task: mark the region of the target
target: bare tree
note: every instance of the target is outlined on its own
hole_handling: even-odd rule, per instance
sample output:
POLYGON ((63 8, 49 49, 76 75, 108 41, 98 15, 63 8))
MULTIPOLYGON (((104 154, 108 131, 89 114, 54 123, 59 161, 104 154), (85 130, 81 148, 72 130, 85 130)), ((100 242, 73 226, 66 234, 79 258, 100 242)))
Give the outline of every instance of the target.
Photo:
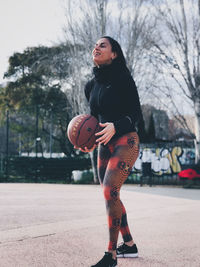
MULTIPOLYGON (((85 102, 78 98, 83 94, 83 85, 91 74, 92 61, 91 58, 91 52, 97 39, 104 35, 109 35, 118 40, 122 46, 127 62, 127 64, 137 84, 142 102, 145 97, 146 99, 148 90, 151 86, 150 84, 156 74, 148 66, 149 62, 151 41, 155 33, 155 25, 156 21, 152 18, 150 11, 152 7, 147 0, 136 0, 132 1, 126 0, 119 0, 115 1, 109 0, 74 0, 72 1, 67 1, 66 10, 66 24, 64 27, 65 40, 71 41, 72 45, 71 55, 73 59, 72 63, 71 76, 75 76, 73 79, 73 83, 76 87, 71 95, 74 95, 77 108, 75 113, 80 112, 80 104, 85 102), (79 86, 76 85, 80 82, 79 86)), ((85 110, 85 108, 81 105, 81 109, 85 110)))
POLYGON ((65 8, 66 16, 66 24, 63 28, 64 32, 64 37, 66 41, 70 41, 72 45, 71 48, 71 56, 72 60, 71 65, 71 81, 67 80, 69 96, 70 96, 75 115, 82 112, 87 112, 88 110, 87 106, 83 92, 84 85, 88 79, 91 75, 92 62, 91 57, 91 52, 94 44, 97 39, 101 36, 105 34, 106 24, 106 16, 107 0, 82 0, 84 1, 76 0, 71 1, 67 1, 65 8))
POLYGON ((113 35, 119 41, 123 48, 128 67, 132 74, 137 85, 140 97, 141 103, 152 103, 152 96, 150 92, 151 85, 155 78, 155 72, 149 67, 150 53, 150 49, 152 44, 151 40, 154 40, 156 37, 155 27, 156 23, 156 17, 152 15, 152 6, 149 2, 149 0, 140 0, 128 1, 118 0, 117 3, 118 15, 113 16, 112 23, 114 28, 113 35))
POLYGON ((197 128, 195 145, 196 147, 196 163, 200 158, 200 0, 180 0, 176 1, 172 0, 158 1, 153 1, 155 9, 155 15, 158 19, 157 28, 158 39, 153 41, 154 47, 151 51, 154 65, 157 71, 157 75, 160 77, 159 92, 164 92, 163 101, 168 107, 173 106, 178 114, 179 120, 182 113, 182 123, 185 123, 183 114, 184 110, 184 107, 191 107, 195 115, 197 128))
MULTIPOLYGON (((73 108, 73 116, 81 113, 89 113, 89 108, 84 95, 84 86, 86 82, 91 76, 91 71, 92 65, 91 54, 92 48, 96 40, 101 36, 105 34, 106 24, 107 17, 106 16, 107 0, 94 0, 96 1, 86 0, 82 1, 78 0, 73 1, 67 1, 65 6, 66 18, 66 24, 63 29, 64 33, 65 41, 70 41, 72 45, 71 50, 71 56, 72 60, 70 68, 70 79, 67 79, 65 85, 62 85, 67 88, 65 90, 73 108)), ((90 153, 94 176, 94 182, 97 183, 98 181, 97 176, 97 172, 95 160, 95 152, 90 153)))
POLYGON ((139 89, 139 92, 141 99, 143 92, 148 92, 147 87, 151 85, 147 81, 147 77, 150 77, 149 71, 145 70, 149 56, 149 41, 154 29, 153 21, 148 12, 150 7, 147 0, 136 0, 132 1, 126 0, 120 0, 116 1, 108 0, 74 0, 72 1, 67 1, 66 10, 66 24, 64 28, 65 37, 66 41, 72 43, 71 56, 73 58, 71 66, 71 79, 66 82, 66 92, 70 97, 73 108, 74 114, 75 115, 79 113, 88 112, 88 105, 86 102, 83 90, 85 83, 91 75, 92 62, 91 57, 91 52, 96 41, 96 40, 105 35, 109 35, 118 40, 124 51, 128 66, 133 75, 139 89), (68 85, 70 81, 71 86, 68 85))

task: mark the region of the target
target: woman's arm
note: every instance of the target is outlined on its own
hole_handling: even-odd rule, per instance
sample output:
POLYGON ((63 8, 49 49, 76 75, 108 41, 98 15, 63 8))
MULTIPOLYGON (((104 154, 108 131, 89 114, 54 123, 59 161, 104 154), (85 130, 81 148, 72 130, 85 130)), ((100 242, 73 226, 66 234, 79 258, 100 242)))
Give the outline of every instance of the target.
MULTIPOLYGON (((90 99, 90 95, 94 85, 94 81, 93 79, 89 81, 88 81, 86 85, 85 86, 84 90, 85 94, 85 95, 86 96, 88 103, 90 99)), ((90 106, 90 114, 98 119, 98 115, 90 106)))
POLYGON ((142 117, 142 115, 140 103, 137 88, 133 79, 130 75, 125 75, 121 81, 123 90, 123 101, 122 105, 124 105, 124 110, 126 111, 127 115, 123 117, 119 120, 114 122, 115 129, 117 134, 123 134, 128 131, 132 128, 137 128, 137 125, 142 117))

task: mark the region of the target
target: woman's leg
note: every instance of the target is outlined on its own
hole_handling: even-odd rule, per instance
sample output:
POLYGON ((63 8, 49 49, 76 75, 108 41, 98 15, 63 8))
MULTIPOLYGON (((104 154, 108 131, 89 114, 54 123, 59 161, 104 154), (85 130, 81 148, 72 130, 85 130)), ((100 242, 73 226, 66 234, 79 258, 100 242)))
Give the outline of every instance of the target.
POLYGON ((127 222, 125 209, 120 199, 120 188, 127 178, 138 156, 139 148, 139 140, 136 132, 130 133, 123 136, 114 141, 110 142, 110 144, 104 147, 100 145, 99 161, 98 159, 99 167, 100 179, 102 184, 105 198, 108 217, 109 235, 110 238, 108 247, 108 251, 112 251, 116 250, 117 243, 119 231, 121 230, 124 237, 126 236, 126 240, 130 241, 132 238, 129 231, 127 222), (105 157, 102 155, 107 155, 105 157))
POLYGON ((126 210, 122 202, 121 201, 122 209, 122 215, 120 228, 120 232, 125 243, 127 244, 131 243, 132 246, 134 244, 133 239, 131 235, 130 230, 128 224, 127 215, 126 210))
POLYGON ((99 145, 98 150, 98 158, 97 162, 98 172, 98 176, 100 184, 103 186, 104 177, 105 173, 108 163, 109 160, 111 156, 111 151, 109 149, 108 145, 104 146, 103 145, 99 145))

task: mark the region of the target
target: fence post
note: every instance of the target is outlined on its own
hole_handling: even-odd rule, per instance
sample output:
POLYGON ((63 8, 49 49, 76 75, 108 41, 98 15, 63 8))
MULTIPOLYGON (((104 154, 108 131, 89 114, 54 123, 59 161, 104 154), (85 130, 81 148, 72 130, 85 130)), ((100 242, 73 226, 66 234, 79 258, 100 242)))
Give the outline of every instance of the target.
POLYGON ((143 162, 142 165, 142 174, 140 180, 140 186, 142 186, 144 182, 143 178, 146 177, 148 177, 148 182, 149 186, 152 186, 152 181, 153 183, 152 178, 152 173, 151 166, 151 162, 143 162))
POLYGON ((0 169, 0 173, 3 173, 3 153, 1 153, 1 156, 0 163, 1 161, 0 166, 1 166, 0 169))
POLYGON ((9 111, 7 108, 6 117, 6 159, 5 163, 6 161, 6 166, 5 170, 6 178, 5 177, 6 181, 8 179, 9 171, 9 111))

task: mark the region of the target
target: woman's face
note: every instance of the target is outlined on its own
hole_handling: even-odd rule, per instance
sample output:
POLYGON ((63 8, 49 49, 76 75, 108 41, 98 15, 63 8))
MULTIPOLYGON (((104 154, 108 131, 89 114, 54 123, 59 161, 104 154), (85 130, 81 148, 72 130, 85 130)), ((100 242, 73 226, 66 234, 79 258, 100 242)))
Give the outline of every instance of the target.
POLYGON ((111 64, 112 60, 117 56, 115 52, 112 52, 112 48, 110 43, 106 38, 102 38, 100 39, 99 39, 95 45, 95 46, 92 52, 93 60, 94 62, 97 66, 107 64, 111 64))

